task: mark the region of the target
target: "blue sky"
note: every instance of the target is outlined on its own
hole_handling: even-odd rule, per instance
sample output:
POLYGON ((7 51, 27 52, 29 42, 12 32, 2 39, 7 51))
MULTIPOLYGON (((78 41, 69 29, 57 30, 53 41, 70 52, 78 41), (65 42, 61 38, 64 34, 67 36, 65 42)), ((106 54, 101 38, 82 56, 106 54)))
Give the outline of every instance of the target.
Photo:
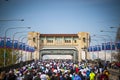
MULTIPOLYGON (((101 33, 100 30, 110 31, 116 31, 116 29, 112 29, 108 28, 112 26, 118 27, 120 23, 120 0, 10 0, 6 1, 4 0, 0 0, 0 18, 1 20, 6 19, 22 19, 26 20, 22 22, 16 21, 0 21, 0 30, 3 36, 6 29, 10 27, 28 27, 28 26, 32 27, 31 31, 37 31, 41 33, 48 33, 46 34, 53 33, 53 34, 56 33, 69 34, 81 32, 88 32, 92 35, 94 34, 98 34, 102 35, 105 34, 115 36, 115 33, 101 33)), ((17 29, 13 30, 10 30, 7 35, 11 37, 15 32, 27 31, 29 30, 21 29, 17 29)), ((24 34, 20 34, 17 36, 19 36, 24 34)))

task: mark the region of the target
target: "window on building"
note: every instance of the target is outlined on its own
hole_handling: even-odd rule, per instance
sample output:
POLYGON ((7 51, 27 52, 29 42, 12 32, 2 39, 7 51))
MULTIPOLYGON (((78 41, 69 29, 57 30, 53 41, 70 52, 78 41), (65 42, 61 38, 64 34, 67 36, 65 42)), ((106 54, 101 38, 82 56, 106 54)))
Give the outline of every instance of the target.
POLYGON ((84 44, 86 42, 86 38, 84 36, 83 40, 84 44))
POLYGON ((35 37, 33 37, 33 42, 35 42, 35 37))
POLYGON ((40 39, 41 43, 44 43, 45 37, 41 37, 40 39))
POLYGON ((47 38, 47 43, 53 43, 53 37, 47 37, 46 40, 47 38))
POLYGON ((77 43, 77 40, 74 40, 74 43, 77 43))
POLYGON ((44 40, 41 40, 41 43, 44 43, 44 40))
POLYGON ((71 43, 72 38, 70 37, 65 37, 64 39, 65 43, 71 43))
POLYGON ((65 43, 71 43, 71 40, 65 40, 65 43))
POLYGON ((76 43, 77 43, 78 37, 73 37, 73 42, 76 43))
POLYGON ((47 40, 47 43, 53 43, 53 40, 47 40))

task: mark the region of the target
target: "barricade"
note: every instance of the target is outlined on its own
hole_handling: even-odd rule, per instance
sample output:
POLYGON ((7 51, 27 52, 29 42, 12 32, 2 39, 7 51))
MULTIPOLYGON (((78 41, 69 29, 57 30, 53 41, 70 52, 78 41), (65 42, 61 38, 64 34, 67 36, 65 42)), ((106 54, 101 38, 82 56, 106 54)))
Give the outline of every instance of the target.
POLYGON ((22 61, 19 63, 11 65, 5 67, 1 67, 0 70, 0 72, 4 71, 7 72, 11 70, 12 69, 20 68, 20 67, 24 66, 33 62, 35 60, 32 60, 23 62, 22 61))

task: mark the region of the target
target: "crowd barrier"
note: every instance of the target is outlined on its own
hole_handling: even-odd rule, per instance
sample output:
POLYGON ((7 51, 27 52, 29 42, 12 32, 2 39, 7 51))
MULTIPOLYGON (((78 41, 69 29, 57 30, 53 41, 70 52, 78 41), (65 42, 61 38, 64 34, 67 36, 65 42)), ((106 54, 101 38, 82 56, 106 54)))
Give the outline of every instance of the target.
POLYGON ((11 65, 5 67, 1 67, 0 70, 0 72, 4 71, 7 72, 11 70, 12 69, 20 68, 20 67, 24 66, 33 62, 35 60, 32 60, 23 62, 22 61, 19 63, 11 65))

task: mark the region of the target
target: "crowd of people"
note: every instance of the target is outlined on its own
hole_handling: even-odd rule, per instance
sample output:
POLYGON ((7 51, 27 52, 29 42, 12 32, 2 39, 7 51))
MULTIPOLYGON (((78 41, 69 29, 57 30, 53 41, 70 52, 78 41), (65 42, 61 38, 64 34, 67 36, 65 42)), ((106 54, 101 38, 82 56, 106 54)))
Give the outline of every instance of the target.
POLYGON ((109 76, 110 74, 108 70, 107 71, 106 63, 105 65, 100 62, 96 63, 97 64, 93 64, 86 62, 74 62, 71 60, 39 60, 32 62, 32 63, 21 67, 16 69, 12 69, 8 72, 3 71, 3 72, 0 73, 0 80, 109 80, 109 76))

